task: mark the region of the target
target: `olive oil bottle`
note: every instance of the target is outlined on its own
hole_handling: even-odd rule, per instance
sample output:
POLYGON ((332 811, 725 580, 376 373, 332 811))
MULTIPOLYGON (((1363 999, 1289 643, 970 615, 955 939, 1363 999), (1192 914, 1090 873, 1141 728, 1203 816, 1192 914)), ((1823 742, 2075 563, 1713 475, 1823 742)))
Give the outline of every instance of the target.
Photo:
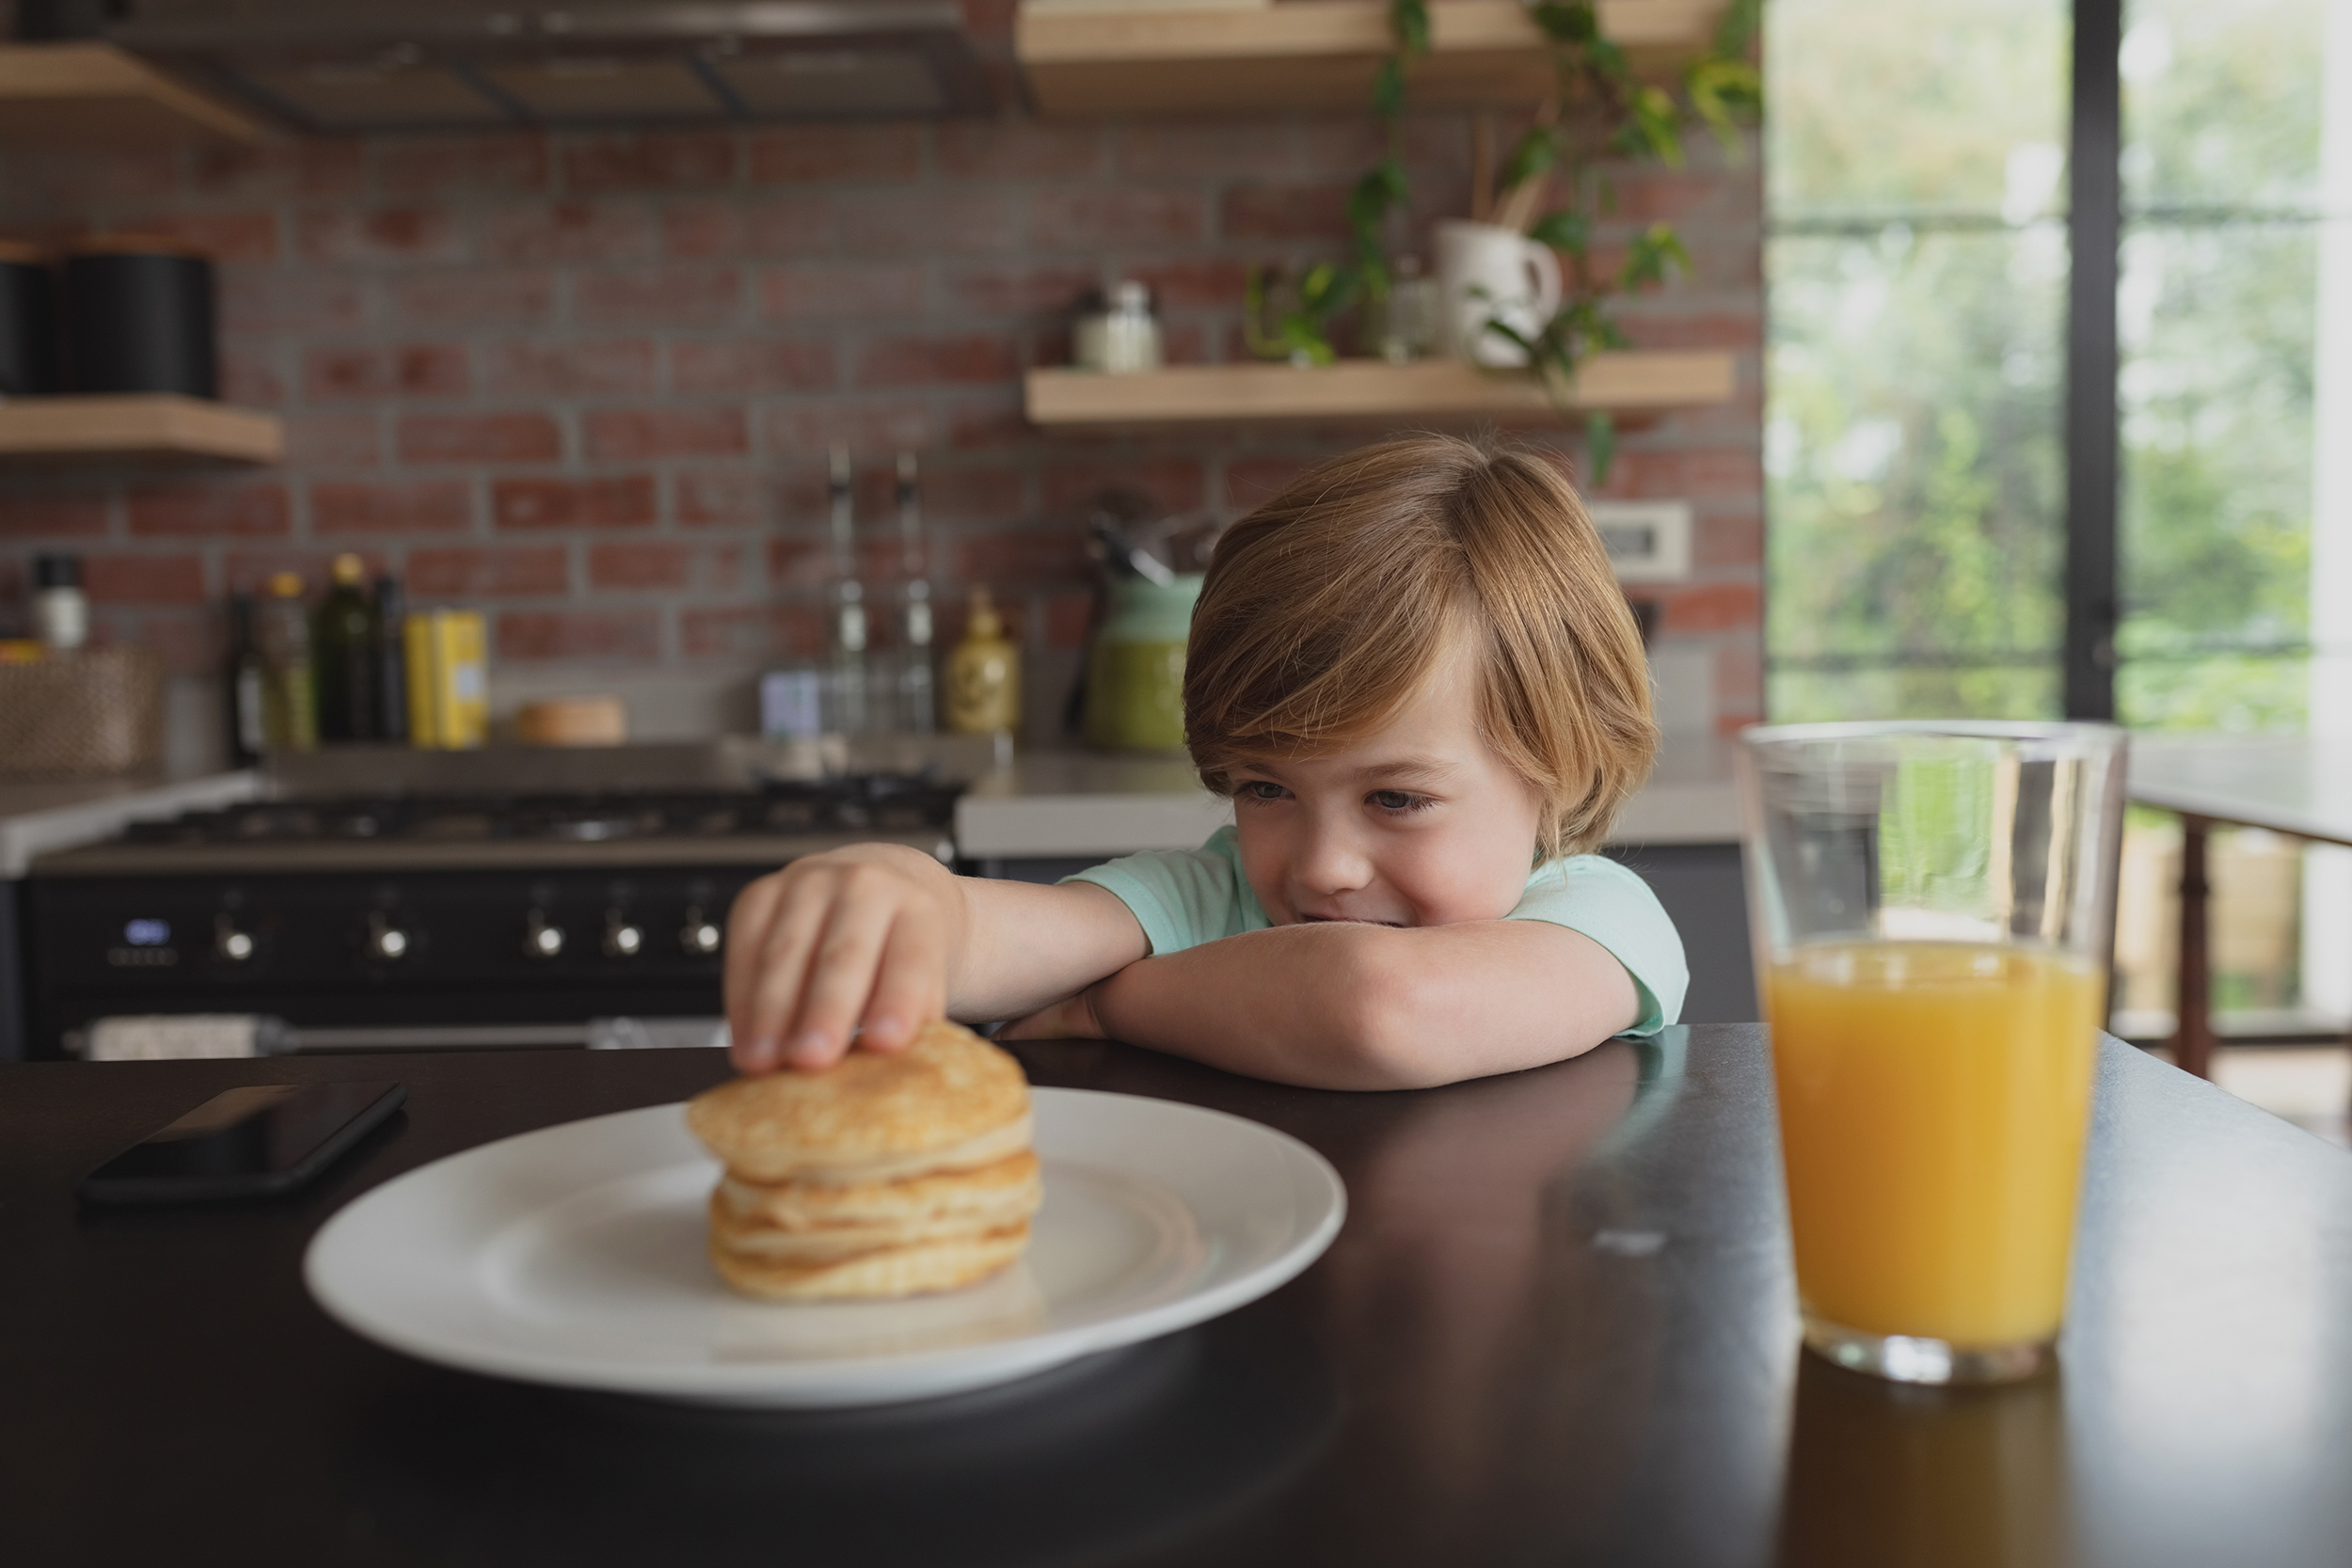
POLYGON ((365 564, 359 555, 337 555, 332 564, 332 586, 313 615, 312 657, 316 674, 319 739, 326 742, 365 741, 381 737, 381 630, 376 608, 367 589, 365 564))
POLYGON ((305 585, 298 575, 281 571, 268 579, 267 595, 255 609, 255 639, 264 665, 263 715, 266 744, 271 751, 309 752, 317 746, 316 704, 310 620, 301 602, 305 585))

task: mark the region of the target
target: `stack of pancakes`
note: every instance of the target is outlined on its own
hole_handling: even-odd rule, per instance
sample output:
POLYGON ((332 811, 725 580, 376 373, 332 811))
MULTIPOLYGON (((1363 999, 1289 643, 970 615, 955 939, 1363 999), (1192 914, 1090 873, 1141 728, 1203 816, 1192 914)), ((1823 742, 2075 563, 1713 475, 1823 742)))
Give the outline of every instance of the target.
POLYGON ((898 1053, 853 1051, 836 1067, 821 1072, 787 1071, 730 1082, 694 1098, 688 1107, 689 1127, 727 1166, 710 1202, 712 1256, 727 1283, 751 1295, 787 1300, 896 1296, 957 1289, 1003 1269, 1020 1257, 1041 1196, 1025 1079, 1011 1055, 957 1025, 937 1022, 898 1053))

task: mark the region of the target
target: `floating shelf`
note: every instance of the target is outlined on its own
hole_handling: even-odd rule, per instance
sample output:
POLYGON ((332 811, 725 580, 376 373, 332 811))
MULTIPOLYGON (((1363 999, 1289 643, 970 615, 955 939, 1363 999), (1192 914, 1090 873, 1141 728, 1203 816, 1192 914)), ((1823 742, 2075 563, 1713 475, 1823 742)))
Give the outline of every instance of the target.
POLYGON ((0 400, 0 460, 10 462, 75 460, 215 461, 265 464, 283 458, 283 422, 273 414, 183 396, 156 394, 40 397, 0 400))
MULTIPOLYGON (((1022 9, 1016 22, 1016 50, 1039 110, 1049 116, 1168 115, 1294 109, 1369 111, 1373 71, 1391 48, 1386 0, 1301 0, 1252 8, 1074 11, 1022 9)), ((1522 0, 1433 0, 1431 51, 1410 75, 1409 101, 1424 107, 1470 107, 1534 103, 1550 90, 1554 78, 1522 0)), ((1704 48, 1724 8, 1724 0, 1599 0, 1601 27, 1645 72, 1669 65, 1704 48)))
POLYGON ((157 71, 137 57, 108 44, 72 42, 0 45, 0 145, 11 150, 90 145, 151 146, 190 138, 247 143, 262 141, 265 132, 256 120, 157 71))
MULTIPOLYGON (((1435 359, 1396 366, 1381 360, 1353 359, 1319 369, 1263 363, 1173 366, 1152 372, 1115 375, 1063 368, 1029 371, 1025 389, 1026 417, 1041 426, 1063 427, 1275 420, 1345 420, 1413 417, 1548 415, 1552 411, 1542 388, 1519 373, 1487 372, 1455 360, 1435 359)), ((1708 352, 1599 354, 1584 363, 1576 379, 1575 406, 1642 415, 1728 401, 1736 390, 1736 365, 1730 354, 1708 352)))

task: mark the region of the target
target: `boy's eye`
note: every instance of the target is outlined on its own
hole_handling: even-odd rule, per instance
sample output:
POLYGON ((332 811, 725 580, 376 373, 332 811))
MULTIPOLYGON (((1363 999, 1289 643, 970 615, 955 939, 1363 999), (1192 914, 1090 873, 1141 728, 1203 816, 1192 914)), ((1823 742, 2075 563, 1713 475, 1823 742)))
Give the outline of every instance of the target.
POLYGON ((1375 791, 1367 797, 1368 802, 1382 810, 1394 813, 1403 813, 1420 810, 1431 804, 1429 798, 1396 790, 1375 791))
POLYGON ((1281 786, 1269 781, 1252 780, 1240 782, 1235 787, 1235 796, 1255 800, 1273 800, 1280 799, 1286 793, 1281 786))

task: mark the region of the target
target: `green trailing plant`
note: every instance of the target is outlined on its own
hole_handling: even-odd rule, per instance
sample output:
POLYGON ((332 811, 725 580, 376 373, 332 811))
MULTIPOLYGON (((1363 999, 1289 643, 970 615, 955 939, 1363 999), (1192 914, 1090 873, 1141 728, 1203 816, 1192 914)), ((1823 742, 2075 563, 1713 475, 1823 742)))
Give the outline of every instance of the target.
POLYGON ((1403 158, 1403 119, 1408 71, 1429 52, 1430 24, 1427 0, 1391 0, 1388 18, 1393 49, 1375 67, 1372 103, 1384 131, 1384 155, 1351 189, 1345 205, 1352 244, 1347 261, 1311 266, 1286 289, 1283 276, 1253 267, 1248 275, 1244 334, 1252 352, 1265 358, 1287 359, 1295 364, 1329 365, 1337 358, 1329 332, 1330 321, 1360 299, 1386 301, 1390 284, 1384 232, 1388 216, 1409 201, 1409 178, 1403 158))
MULTIPOLYGON (((1491 317, 1483 329, 1515 342, 1526 355, 1527 368, 1500 373, 1534 373, 1557 409, 1569 415, 1577 366, 1592 352, 1629 346, 1611 311, 1613 301, 1689 269, 1692 259, 1670 225, 1655 223, 1632 239, 1620 264, 1604 272, 1595 261, 1597 224, 1615 211, 1615 193, 1605 168, 1613 160, 1651 161, 1680 167, 1685 131, 1703 126, 1736 158, 1741 152, 1740 129, 1761 107, 1761 75, 1748 58, 1760 18, 1760 0, 1730 0, 1707 51, 1685 66, 1674 89, 1639 78, 1621 48, 1602 35, 1594 0, 1538 0, 1528 8, 1554 68, 1554 88, 1504 162, 1494 220, 1549 245, 1564 257, 1562 304, 1551 319, 1531 334, 1491 317), (1565 199, 1541 211, 1555 189, 1565 199)), ((1411 183, 1403 158, 1403 118, 1411 71, 1429 52, 1428 0, 1391 0, 1391 50, 1375 70, 1372 105, 1386 133, 1384 156, 1351 189, 1345 209, 1352 241, 1346 261, 1313 266, 1295 280, 1250 272, 1246 330, 1253 353, 1306 365, 1333 362, 1330 322, 1359 299, 1386 300, 1390 284, 1385 234, 1391 215, 1408 205, 1411 183)), ((1605 410, 1585 419, 1592 483, 1604 483, 1613 457, 1616 427, 1605 410)))
POLYGON ((1251 352, 1263 358, 1285 359, 1296 365, 1329 365, 1337 359, 1327 326, 1331 318, 1353 303, 1364 285, 1359 270, 1348 264, 1326 261, 1310 268, 1294 279, 1284 270, 1251 267, 1247 275, 1244 319, 1245 339, 1251 352))
MULTIPOLYGON (((1596 264, 1593 241, 1598 222, 1615 211, 1615 190, 1606 171, 1610 163, 1628 160, 1682 166, 1685 131, 1702 126, 1715 135, 1732 159, 1742 155, 1741 128, 1761 108, 1761 75, 1748 58, 1759 19, 1760 0, 1730 0, 1708 50, 1683 68, 1677 92, 1637 77, 1621 48, 1602 36, 1592 0, 1537 0, 1529 12, 1545 38, 1554 71, 1555 87, 1503 165, 1494 221, 1550 246, 1563 257, 1562 303, 1549 322, 1531 334, 1490 317, 1482 329, 1516 343, 1559 411, 1570 413, 1575 372, 1587 354, 1630 346, 1611 309, 1617 298, 1661 283, 1692 266, 1690 255, 1671 225, 1656 222, 1631 239, 1621 262, 1606 271, 1596 264), (1565 200, 1550 211, 1538 211, 1555 189, 1565 200)), ((1616 427, 1608 412, 1596 410, 1586 414, 1587 456, 1594 484, 1604 482, 1613 457, 1616 427)))

